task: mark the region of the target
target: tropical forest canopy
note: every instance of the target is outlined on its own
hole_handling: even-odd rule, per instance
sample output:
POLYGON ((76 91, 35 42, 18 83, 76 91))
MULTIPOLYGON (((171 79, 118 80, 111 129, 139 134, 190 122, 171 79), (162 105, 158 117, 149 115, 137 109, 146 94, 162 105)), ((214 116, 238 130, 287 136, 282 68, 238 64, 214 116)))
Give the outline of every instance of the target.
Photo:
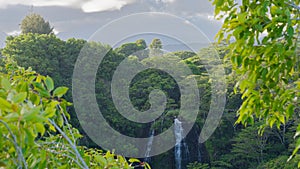
MULTIPOLYGON (((130 85, 129 92, 132 105, 138 110, 143 111, 150 109, 149 94, 153 89, 163 90, 167 97, 167 104, 162 116, 152 123, 143 124, 131 122, 118 113, 111 96, 111 81, 117 67, 126 57, 130 63, 150 64, 155 59, 178 57, 190 68, 197 82, 201 102, 197 119, 192 129, 184 139, 186 154, 181 156, 181 168, 195 169, 284 168, 297 168, 300 161, 298 151, 300 147, 299 134, 300 130, 299 111, 300 83, 299 76, 299 26, 300 12, 299 1, 252 1, 244 0, 237 4, 232 0, 214 0, 216 18, 224 21, 222 28, 216 37, 218 42, 201 49, 196 53, 189 51, 180 51, 164 54, 161 50, 164 44, 158 37, 148 44, 142 39, 113 48, 100 42, 89 42, 85 40, 72 38, 64 41, 52 33, 53 29, 42 17, 36 14, 26 17, 21 24, 22 34, 7 37, 6 46, 1 50, 0 97, 0 167, 12 168, 139 168, 151 167, 155 169, 166 168, 175 168, 176 161, 174 148, 149 160, 124 158, 104 150, 92 141, 81 127, 72 104, 72 79, 74 66, 82 48, 87 45, 92 49, 107 49, 107 53, 99 66, 95 84, 96 98, 102 114, 113 128, 123 134, 134 137, 149 137, 152 130, 156 135, 165 131, 172 125, 180 110, 180 90, 173 77, 165 72, 155 69, 148 69, 136 75, 130 85), (209 76, 205 63, 214 63, 214 58, 209 56, 217 51, 225 69, 226 91, 226 104, 220 124, 212 136, 204 143, 198 143, 198 138, 210 108, 212 94, 211 87, 213 79, 209 76)), ((134 144, 127 147, 129 151, 138 151, 134 144)), ((115 140, 115 144, 123 145, 121 140, 115 140)))

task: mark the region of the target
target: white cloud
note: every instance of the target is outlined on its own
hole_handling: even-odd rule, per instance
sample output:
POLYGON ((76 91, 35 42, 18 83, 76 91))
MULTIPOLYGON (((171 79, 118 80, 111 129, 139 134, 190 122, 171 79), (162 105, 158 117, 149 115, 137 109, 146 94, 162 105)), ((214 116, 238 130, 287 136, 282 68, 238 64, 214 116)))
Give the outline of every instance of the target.
POLYGON ((87 2, 82 5, 82 9, 83 11, 88 13, 91 12, 111 11, 112 10, 119 10, 124 6, 133 2, 133 0, 92 0, 87 2))
POLYGON ((13 30, 15 31, 7 32, 6 34, 11 36, 15 36, 21 34, 21 31, 19 30, 13 30))
MULTIPOLYGON (((10 0, 12 1, 6 0, 0 0, 0 8, 6 8, 10 5, 23 5, 40 7, 51 6, 62 6, 67 7, 80 8, 85 12, 89 13, 90 12, 98 12, 105 11, 120 10, 122 7, 135 1, 135 0, 84 0, 10 0)), ((173 1, 171 0, 163 0, 166 1, 173 1)))
POLYGON ((54 34, 57 35, 61 32, 59 30, 54 28, 53 31, 54 34))
POLYGON ((30 5, 37 6, 66 6, 75 7, 81 4, 80 2, 83 0, 63 0, 65 1, 59 0, 25 0, 13 0, 9 1, 5 0, 0 0, 0 8, 6 8, 10 5, 25 5, 32 6, 30 5))
POLYGON ((215 20, 215 19, 214 15, 209 15, 206 17, 210 20, 215 20))
POLYGON ((172 3, 176 1, 174 0, 162 0, 162 2, 167 3, 172 3))
POLYGON ((157 3, 161 2, 166 3, 172 3, 176 1, 174 0, 156 0, 157 3))
POLYGON ((215 22, 221 22, 223 21, 217 20, 213 17, 215 16, 209 13, 200 13, 192 14, 186 13, 182 13, 182 15, 186 17, 188 19, 192 20, 196 20, 200 18, 201 19, 203 19, 215 22))
MULTIPOLYGON (((16 36, 21 34, 21 31, 19 30, 15 30, 8 32, 5 34, 12 36, 16 36)), ((56 35, 60 33, 60 31, 56 29, 55 29, 54 28, 53 33, 56 35)))

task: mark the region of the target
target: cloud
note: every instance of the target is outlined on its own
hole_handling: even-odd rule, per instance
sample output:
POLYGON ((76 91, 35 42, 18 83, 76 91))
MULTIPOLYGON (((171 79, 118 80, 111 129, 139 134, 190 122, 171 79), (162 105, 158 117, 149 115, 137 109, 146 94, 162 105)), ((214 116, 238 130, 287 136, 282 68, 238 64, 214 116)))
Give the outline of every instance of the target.
POLYGON ((31 6, 31 5, 39 7, 48 6, 65 6, 74 7, 78 6, 78 3, 80 6, 82 0, 63 0, 65 1, 59 0, 38 0, 40 1, 34 0, 14 0, 10 1, 4 0, 0 0, 0 8, 6 8, 11 5, 26 5, 31 6))
POLYGON ((219 22, 223 22, 218 20, 217 20, 213 17, 215 16, 210 13, 196 13, 196 14, 189 16, 187 16, 187 18, 194 19, 200 18, 205 19, 212 21, 219 22))
MULTIPOLYGON (((22 5, 40 7, 54 6, 58 6, 76 8, 82 9, 83 11, 88 13, 93 12, 111 11, 115 10, 119 10, 124 6, 128 4, 132 3, 136 0, 84 0, 35 0, 14 0, 10 1, 6 0, 0 0, 0 8, 4 9, 12 5, 22 5)), ((166 1, 173 1, 171 0, 163 0, 166 1)))
POLYGON ((53 31, 54 34, 57 35, 61 32, 59 30, 54 28, 53 31))
POLYGON ((157 3, 161 3, 159 2, 166 3, 172 3, 176 1, 174 0, 156 0, 157 3))
MULTIPOLYGON (((60 38, 67 39, 71 37, 87 39, 97 30, 107 23, 124 16, 139 12, 149 12, 153 11, 169 13, 183 18, 189 21, 185 24, 193 23, 210 37, 213 37, 220 27, 221 22, 213 19, 213 7, 209 1, 193 0, 63 0, 0 0, 0 31, 5 32, 11 35, 19 33, 19 24, 24 17, 29 13, 30 6, 34 5, 33 11, 44 17, 55 29, 55 31, 60 38)), ((137 21, 133 21, 127 24, 135 25, 137 21)))
POLYGON ((92 0, 83 4, 81 8, 84 12, 90 13, 91 12, 97 12, 108 11, 119 10, 124 6, 133 2, 135 2, 132 0, 92 0))
POLYGON ((20 30, 13 30, 15 31, 7 32, 7 35, 14 36, 16 36, 22 33, 21 32, 20 30))

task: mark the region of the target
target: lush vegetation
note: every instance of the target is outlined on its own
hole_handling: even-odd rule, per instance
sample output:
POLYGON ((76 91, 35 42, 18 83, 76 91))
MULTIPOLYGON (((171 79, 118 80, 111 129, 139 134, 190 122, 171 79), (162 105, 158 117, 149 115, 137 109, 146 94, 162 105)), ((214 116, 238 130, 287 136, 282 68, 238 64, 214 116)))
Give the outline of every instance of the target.
POLYGON ((53 33, 53 26, 51 29, 50 23, 45 21, 43 17, 37 14, 33 13, 31 14, 26 16, 22 21, 20 25, 21 29, 23 34, 30 33, 46 34, 50 34, 53 33))
MULTIPOLYGON (((229 52, 226 57, 230 59, 238 78, 236 88, 241 92, 243 101, 241 106, 238 111, 238 116, 237 123, 241 123, 246 126, 250 124, 254 125, 255 121, 260 121, 259 131, 263 138, 268 127, 272 127, 276 126, 278 130, 285 130, 289 124, 299 125, 297 119, 299 111, 299 95, 300 91, 299 66, 299 23, 300 13, 299 0, 291 1, 286 0, 272 1, 259 0, 255 1, 244 0, 238 3, 232 0, 214 0, 215 10, 215 14, 218 19, 224 19, 224 24, 216 37, 219 41, 226 40, 229 44, 227 48, 229 52)), ((300 148, 299 133, 300 127, 297 127, 294 137, 296 141, 295 149, 289 159, 297 155, 298 149, 300 148)), ((280 136, 285 138, 285 134, 280 136)))
MULTIPOLYGON (((72 74, 77 57, 85 44, 95 49, 105 49, 109 51, 99 67, 96 79, 96 97, 102 113, 113 128, 127 136, 148 137, 152 130, 157 134, 163 132, 173 124, 174 116, 178 115, 180 107, 180 90, 174 79, 164 71, 149 69, 139 73, 130 84, 130 99, 135 108, 142 111, 148 110, 150 106, 148 96, 153 89, 160 89, 166 93, 168 103, 161 117, 152 123, 146 124, 133 123, 120 115, 114 105, 111 95, 111 83, 114 72, 120 63, 126 58, 133 63, 150 64, 153 60, 163 57, 168 58, 177 57, 190 68, 197 81, 201 103, 197 120, 185 140, 189 154, 183 157, 182 168, 199 169, 280 168, 297 168, 299 160, 298 150, 300 146, 299 107, 300 87, 299 76, 299 53, 297 46, 299 42, 299 1, 254 1, 244 0, 238 5, 232 0, 214 0, 216 17, 225 21, 217 37, 218 42, 196 52, 182 51, 164 54, 162 40, 154 39, 149 47, 143 39, 124 44, 114 49, 104 44, 77 39, 61 40, 52 33, 53 28, 37 15, 30 15, 22 21, 22 35, 8 37, 5 48, 1 49, 0 94, 0 167, 9 168, 124 168, 150 167, 143 160, 129 159, 104 151, 85 134, 78 121, 71 103, 72 74), (214 62, 213 58, 203 57, 212 55, 213 51, 217 51, 223 61, 226 73, 227 88, 226 105, 222 119, 215 133, 203 144, 198 144, 198 138, 210 107, 212 79, 208 74, 204 63, 214 62), (37 28, 26 28, 33 21, 45 26, 37 28), (135 55, 142 55, 140 59, 135 55), (27 19, 31 17, 37 20, 27 19)), ((150 164, 152 168, 174 168, 174 148, 163 154, 151 158, 150 164)), ((127 151, 135 150, 134 144, 127 151)), ((123 144, 118 139, 115 144, 123 144)))
POLYGON ((48 76, 43 76, 29 69, 25 69, 18 66, 12 60, 7 60, 5 68, 1 66, 0 79, 0 133, 1 138, 0 143, 0 166, 6 168, 75 168, 91 168, 134 168, 135 163, 140 161, 136 159, 130 159, 129 164, 125 158, 110 153, 95 149, 91 149, 76 145, 81 134, 67 122, 70 117, 66 108, 72 104, 62 98, 69 88, 63 87, 59 87, 55 88, 54 81, 48 76))

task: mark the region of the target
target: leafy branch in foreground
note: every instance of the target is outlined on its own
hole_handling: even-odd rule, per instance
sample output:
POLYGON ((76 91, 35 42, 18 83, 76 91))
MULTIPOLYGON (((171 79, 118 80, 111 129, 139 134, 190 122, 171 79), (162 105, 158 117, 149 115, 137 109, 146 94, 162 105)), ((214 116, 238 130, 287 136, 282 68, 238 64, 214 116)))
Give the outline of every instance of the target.
MULTIPOLYGON (((264 122, 260 129, 262 133, 267 126, 271 127, 276 126, 279 128, 289 120, 293 119, 299 108, 300 86, 299 53, 298 49, 299 41, 299 23, 300 13, 299 9, 300 1, 296 0, 292 2, 288 0, 279 0, 275 1, 267 0, 255 0, 257 1, 244 0, 239 3, 233 0, 212 0, 215 7, 215 14, 218 19, 224 19, 222 27, 216 37, 220 42, 226 40, 229 44, 227 57, 231 60, 233 67, 239 78, 236 87, 241 92, 242 96, 243 102, 238 112, 238 118, 237 123, 248 124, 253 124, 256 118, 264 122)), ((296 140, 296 147, 292 155, 295 156, 300 147, 300 125, 295 136, 296 140)))
POLYGON ((15 62, 8 60, 4 70, 1 66, 0 77, 0 168, 57 168, 61 169, 66 168, 123 168, 125 169, 134 168, 134 164, 138 163, 145 168, 150 168, 149 164, 145 164, 136 159, 130 159, 129 162, 122 156, 115 155, 109 152, 103 153, 103 152, 85 148, 85 147, 76 146, 77 141, 81 136, 77 129, 73 128, 67 121, 70 117, 66 110, 71 104, 62 98, 68 89, 64 87, 55 88, 53 80, 49 77, 42 76, 31 70, 18 67, 15 62))

